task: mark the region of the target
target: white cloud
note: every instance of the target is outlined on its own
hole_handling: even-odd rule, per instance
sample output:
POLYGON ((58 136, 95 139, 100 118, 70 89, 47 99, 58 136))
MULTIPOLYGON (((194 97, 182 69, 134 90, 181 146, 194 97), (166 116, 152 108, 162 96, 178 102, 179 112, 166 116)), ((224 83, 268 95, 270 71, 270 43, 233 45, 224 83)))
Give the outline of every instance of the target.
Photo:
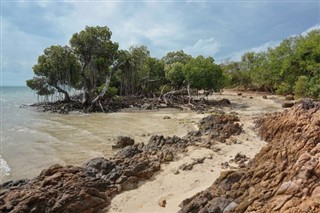
POLYGON ((45 38, 33 35, 28 34, 20 30, 9 22, 3 19, 2 26, 2 70, 3 84, 7 85, 14 84, 13 82, 20 80, 21 77, 25 78, 18 83, 23 84, 26 79, 32 77, 32 67, 36 62, 38 56, 42 53, 43 49, 51 45, 52 45, 52 40, 45 38), (8 79, 5 77, 10 75, 11 76, 15 76, 15 78, 8 79))
POLYGON ((220 46, 218 42, 216 41, 214 37, 210 37, 212 38, 204 39, 199 39, 194 45, 185 47, 183 50, 187 53, 191 54, 194 57, 200 55, 207 56, 205 57, 211 56, 213 57, 219 50, 220 46))
MULTIPOLYGON (((51 45, 63 45, 68 44, 69 40, 73 34, 84 29, 86 25, 93 26, 108 26, 113 33, 112 40, 119 43, 121 49, 127 49, 131 46, 143 44, 148 46, 152 56, 160 58, 168 52, 182 49, 193 56, 201 55, 212 56, 217 59, 229 56, 233 59, 239 59, 244 52, 251 51, 258 52, 278 44, 278 42, 268 42, 256 47, 248 48, 251 43, 257 44, 257 39, 273 40, 282 39, 281 37, 267 35, 279 35, 282 29, 278 31, 267 28, 268 33, 255 26, 263 26, 272 19, 268 19, 260 14, 256 15, 258 11, 266 12, 277 20, 277 10, 272 10, 261 3, 241 3, 237 4, 217 2, 181 2, 167 1, 163 2, 145 1, 134 1, 130 2, 120 1, 71 1, 58 3, 50 1, 37 2, 23 2, 5 3, 6 9, 3 18, 3 22, 8 25, 3 27, 3 68, 8 72, 15 72, 22 83, 26 80, 17 74, 25 74, 32 76, 32 66, 36 61, 37 57, 42 53, 43 49, 51 45), (230 16, 230 14, 237 14, 237 16, 230 16), (243 46, 244 50, 240 51, 243 46)), ((284 23, 296 23, 296 26, 306 26, 299 15, 294 17, 281 11, 281 16, 286 16, 284 23)), ((305 33, 320 27, 319 24, 308 29, 305 33)), ((304 17, 307 10, 303 9, 300 15, 304 17)), ((300 33, 301 29, 290 32, 300 33)), ((313 15, 308 18, 314 20, 313 15)), ((270 27, 275 24, 270 22, 270 27)))
POLYGON ((309 28, 300 34, 303 36, 307 35, 310 31, 318 29, 320 29, 320 24, 317 24, 309 28))
MULTIPOLYGON (((256 53, 269 50, 268 49, 268 48, 272 48, 277 46, 282 42, 280 41, 270 41, 256 47, 254 47, 240 51, 233 53, 229 58, 228 56, 227 60, 236 61, 240 61, 243 54, 249 52, 254 52, 256 53)), ((320 24, 313 25, 315 26, 310 27, 301 33, 302 37, 303 36, 307 35, 310 31, 317 29, 320 29, 320 24)), ((288 37, 293 37, 297 35, 295 34, 294 34, 288 37)))
POLYGON ((97 7, 97 3, 87 2, 73 2, 68 4, 74 8, 69 13, 62 17, 52 17, 52 19, 59 27, 65 38, 65 43, 67 43, 73 33, 83 30, 86 25, 93 26, 99 25, 102 26, 108 26, 113 33, 112 40, 118 42, 121 49, 128 49, 130 46, 144 44, 151 48, 152 55, 156 57, 162 57, 162 50, 165 49, 179 47, 179 42, 176 42, 175 38, 178 38, 184 35, 181 22, 182 21, 175 17, 179 14, 179 10, 174 13, 167 13, 170 11, 170 7, 173 3, 168 2, 164 3, 156 2, 142 2, 127 4, 124 2, 101 2, 97 7))
POLYGON ((253 52, 258 53, 258 52, 267 51, 269 47, 270 48, 271 48, 275 47, 280 44, 281 41, 270 41, 258 46, 243 50, 233 53, 229 58, 228 56, 227 60, 235 61, 239 61, 241 60, 241 56, 245 53, 249 52, 253 52))

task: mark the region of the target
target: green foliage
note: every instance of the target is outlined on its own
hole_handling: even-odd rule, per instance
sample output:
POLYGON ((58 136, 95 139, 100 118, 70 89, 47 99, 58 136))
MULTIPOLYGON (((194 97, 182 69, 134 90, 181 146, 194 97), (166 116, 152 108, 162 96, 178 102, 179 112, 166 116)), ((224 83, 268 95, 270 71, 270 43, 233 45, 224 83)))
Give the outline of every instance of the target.
POLYGON ((184 65, 188 63, 192 58, 192 56, 187 54, 182 50, 179 51, 171 52, 170 52, 165 55, 161 60, 164 64, 164 70, 166 79, 174 86, 176 87, 180 87, 184 84, 185 80, 185 76, 182 69, 183 69, 184 65))
POLYGON ((65 94, 65 100, 70 99, 68 92, 71 88, 83 89, 86 100, 93 100, 91 96, 102 91, 101 98, 106 90, 107 96, 122 95, 155 93, 161 90, 163 86, 169 83, 176 89, 188 85, 192 88, 219 91, 223 86, 242 87, 246 89, 262 90, 283 94, 294 93, 298 97, 305 97, 320 98, 320 30, 314 30, 303 36, 290 37, 282 41, 278 46, 259 53, 251 52, 244 54, 239 62, 229 62, 218 66, 211 57, 206 58, 202 56, 194 58, 181 50, 167 53, 161 60, 150 57, 150 52, 146 46, 133 46, 126 50, 119 50, 119 45, 111 40, 112 33, 108 27, 102 27, 98 26, 92 27, 87 26, 84 30, 74 34, 70 40, 70 46, 52 46, 44 50, 43 54, 39 56, 37 63, 33 67, 35 77, 27 81, 27 85, 39 95, 50 95, 57 92, 65 94))
POLYGON ((113 49, 113 45, 111 41, 110 41, 112 33, 109 29, 108 27, 99 27, 101 26, 92 27, 86 26, 85 29, 78 33, 73 34, 73 35, 70 41, 71 46, 74 51, 78 56, 80 61, 83 65, 87 65, 91 62, 92 58, 102 52, 105 48, 109 49, 110 45, 113 49))
POLYGON ((112 42, 111 39, 112 33, 108 27, 99 27, 101 26, 92 27, 86 26, 85 30, 83 30, 78 33, 74 33, 70 41, 71 47, 81 63, 81 69, 82 87, 84 91, 85 95, 83 102, 86 103, 91 99, 90 95, 94 93, 98 87, 104 84, 105 80, 117 65, 118 55, 119 54, 118 49, 119 45, 115 42, 112 42))
POLYGON ((276 94, 281 95, 286 95, 292 93, 292 89, 293 91, 292 87, 294 87, 286 82, 282 82, 278 85, 277 86, 277 87, 275 91, 276 91, 276 94))
POLYGON ((166 83, 165 73, 164 69, 165 65, 163 61, 155 58, 149 57, 148 62, 149 76, 146 83, 146 88, 147 92, 152 93, 153 93, 160 90, 160 87, 166 83))
POLYGON ((149 65, 150 53, 146 46, 140 45, 142 46, 133 46, 129 48, 129 51, 119 51, 119 62, 120 65, 117 73, 119 82, 119 90, 121 95, 126 95, 140 93, 146 87, 146 83, 150 78, 150 69, 149 65))
POLYGON ((223 65, 224 73, 230 80, 228 86, 239 86, 248 89, 263 90, 273 92, 280 94, 298 93, 297 96, 319 98, 320 61, 320 30, 313 30, 305 36, 301 36, 291 37, 282 41, 277 47, 268 49, 267 51, 258 53, 247 53, 243 55, 240 62, 233 62, 223 65))
POLYGON ((35 93, 40 96, 46 96, 51 95, 55 93, 55 90, 52 88, 47 84, 47 80, 43 77, 33 77, 35 78, 26 81, 27 86, 33 90, 37 92, 35 93))
POLYGON ((183 50, 179 50, 181 51, 171 52, 167 53, 166 56, 165 56, 161 59, 166 65, 170 65, 178 62, 183 64, 187 64, 192 58, 192 56, 185 53, 184 52, 183 50))
POLYGON ((191 88, 202 89, 208 90, 211 89, 215 91, 219 91, 222 88, 224 81, 222 73, 222 69, 217 65, 214 62, 213 58, 210 57, 206 58, 202 57, 204 56, 198 56, 198 57, 190 60, 183 68, 183 72, 185 76, 185 78, 188 84, 190 84, 191 88))
POLYGON ((165 69, 165 77, 174 85, 178 87, 181 87, 183 84, 185 80, 185 76, 183 70, 184 64, 183 64, 179 62, 173 62, 175 63, 165 65, 164 71, 165 69))
POLYGON ((294 89, 295 97, 298 99, 302 97, 305 97, 307 95, 308 83, 308 78, 305 76, 299 76, 298 80, 295 83, 294 89))
POLYGON ((320 78, 311 78, 308 83, 308 96, 314 98, 318 100, 320 99, 320 78))
POLYGON ((65 94, 65 100, 69 99, 68 94, 64 88, 78 87, 77 86, 79 82, 80 72, 80 66, 75 55, 72 53, 70 48, 66 46, 65 47, 59 46, 52 46, 45 49, 43 54, 38 58, 38 63, 33 66, 33 69, 35 76, 33 79, 27 81, 27 86, 36 91, 38 95, 46 95, 53 94, 56 92, 61 92, 65 94))
MULTIPOLYGON (((110 97, 111 98, 118 94, 118 89, 115 87, 109 86, 105 95, 106 97, 110 97)), ((104 84, 103 84, 97 88, 97 92, 99 93, 102 92, 103 88, 104 88, 104 84)))

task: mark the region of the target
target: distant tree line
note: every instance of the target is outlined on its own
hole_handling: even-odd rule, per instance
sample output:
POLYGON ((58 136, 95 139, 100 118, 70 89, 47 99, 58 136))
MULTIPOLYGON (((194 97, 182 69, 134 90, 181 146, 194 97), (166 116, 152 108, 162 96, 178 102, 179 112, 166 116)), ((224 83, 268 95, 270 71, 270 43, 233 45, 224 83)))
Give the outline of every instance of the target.
POLYGON ((63 94, 65 102, 71 101, 70 90, 75 89, 83 92, 82 104, 93 104, 104 98, 116 95, 158 95, 165 90, 177 90, 183 88, 201 89, 219 91, 223 86, 225 79, 221 67, 215 63, 213 58, 200 56, 194 58, 181 50, 167 53, 163 58, 159 59, 150 56, 150 52, 146 46, 133 46, 126 50, 119 49, 119 44, 111 40, 112 33, 108 27, 95 27, 87 26, 85 29, 78 33, 73 34, 70 40, 70 46, 63 46, 57 45, 46 48, 33 67, 34 75, 33 79, 27 80, 27 85, 36 92, 39 96, 46 96, 56 94, 63 94))
POLYGON ((294 94, 296 98, 305 97, 320 99, 320 30, 318 29, 310 32, 304 36, 301 35, 288 38, 282 41, 278 47, 270 48, 266 51, 257 53, 253 52, 249 52, 242 55, 240 62, 228 62, 221 65, 228 80, 228 86, 246 89, 261 90, 279 94, 294 94))
POLYGON ((320 29, 314 30, 303 36, 296 36, 285 39, 276 47, 258 53, 252 52, 245 53, 238 62, 231 61, 218 65, 213 58, 200 56, 192 57, 181 50, 167 53, 161 60, 150 56, 150 52, 146 46, 132 46, 127 50, 119 50, 119 44, 111 40, 112 33, 108 27, 88 26, 83 30, 72 35, 69 46, 63 46, 57 45, 46 48, 33 67, 34 75, 33 79, 27 80, 27 85, 39 95, 44 96, 56 94, 62 94, 66 102, 71 101, 70 92, 73 88, 83 93, 82 104, 93 104, 107 97, 133 95, 152 96, 158 96, 165 92, 186 89, 218 91, 226 86, 254 90, 266 91, 279 94, 295 94, 296 98, 307 97, 320 99, 320 29))

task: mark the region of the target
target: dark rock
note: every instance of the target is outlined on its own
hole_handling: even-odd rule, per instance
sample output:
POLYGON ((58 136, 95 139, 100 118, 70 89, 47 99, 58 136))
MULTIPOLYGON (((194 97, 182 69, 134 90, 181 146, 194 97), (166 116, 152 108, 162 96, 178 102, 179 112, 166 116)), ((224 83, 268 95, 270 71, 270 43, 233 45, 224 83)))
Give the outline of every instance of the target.
POLYGON ((221 100, 220 99, 220 103, 228 105, 232 104, 230 103, 232 102, 228 99, 225 99, 225 98, 221 100))
POLYGON ((159 206, 164 208, 165 207, 167 203, 165 198, 161 198, 158 202, 159 206))
POLYGON ((110 173, 115 167, 116 166, 115 163, 105 158, 101 157, 97 158, 95 158, 90 160, 86 163, 83 165, 88 174, 94 176, 98 174, 104 175, 110 173))
POLYGON ((130 147, 126 147, 120 150, 116 155, 116 157, 124 159, 122 158, 130 158, 142 152, 142 150, 137 147, 133 146, 128 146, 130 147))
MULTIPOLYGON (((54 165, 42 171, 39 176, 31 180, 24 180, 8 182, 2 185, 2 190, 0 194, 0 212, 74 212, 100 212, 109 205, 112 198, 117 194, 125 190, 129 190, 137 188, 140 181, 147 180, 151 178, 161 168, 161 164, 172 161, 178 153, 186 152, 188 146, 212 146, 213 143, 205 139, 213 132, 218 131, 224 139, 231 136, 239 126, 235 123, 238 119, 237 117, 228 115, 220 115, 215 117, 204 119, 200 131, 193 132, 182 138, 176 136, 168 137, 161 136, 156 135, 151 137, 148 144, 139 143, 135 145, 133 140, 127 137, 120 137, 118 142, 117 147, 123 147, 110 159, 99 157, 86 162, 82 167, 54 165)), ((194 212, 212 199, 209 192, 202 196, 190 205, 189 209, 194 212)), ((191 164, 191 167, 196 164, 203 163, 205 158, 195 159, 191 164)), ((231 183, 223 183, 229 186, 231 183)))
POLYGON ((20 179, 22 180, 10 181, 6 182, 0 185, 0 186, 1 189, 5 189, 13 187, 17 187, 18 188, 27 184, 29 184, 27 183, 31 180, 27 179, 20 179))
POLYGON ((188 164, 187 163, 182 165, 178 168, 184 171, 191 170, 192 170, 193 166, 193 164, 192 163, 188 164))
POLYGON ((125 181, 121 183, 121 186, 123 190, 129 190, 136 189, 138 186, 139 179, 136 177, 132 176, 130 177, 125 181))
POLYGON ((283 108, 290 108, 295 105, 294 104, 293 102, 284 102, 282 105, 283 108))
POLYGON ((294 96, 291 94, 287 95, 285 97, 286 100, 294 100, 294 96))
POLYGON ((240 124, 235 122, 239 121, 239 117, 232 115, 210 115, 200 120, 199 125, 200 132, 204 135, 209 135, 210 140, 216 140, 221 142, 225 142, 225 140, 229 138, 233 135, 238 135, 242 132, 242 128, 240 124))
POLYGON ((129 138, 131 137, 123 136, 119 136, 117 139, 117 140, 116 144, 111 147, 114 149, 123 148, 127 146, 131 146, 134 145, 134 139, 129 138))

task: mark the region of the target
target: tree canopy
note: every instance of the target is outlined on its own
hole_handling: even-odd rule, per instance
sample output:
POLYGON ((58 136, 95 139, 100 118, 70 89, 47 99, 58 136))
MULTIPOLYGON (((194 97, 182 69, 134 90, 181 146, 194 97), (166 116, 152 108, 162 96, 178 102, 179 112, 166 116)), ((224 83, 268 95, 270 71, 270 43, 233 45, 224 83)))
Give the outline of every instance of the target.
POLYGON ((298 97, 307 97, 320 98, 320 30, 314 30, 303 36, 290 37, 282 41, 278 46, 259 53, 251 52, 245 53, 238 62, 230 62, 219 65, 210 57, 199 56, 195 58, 181 50, 170 52, 160 59, 155 58, 151 56, 147 46, 141 45, 130 46, 127 51, 119 49, 119 44, 111 40, 112 32, 107 26, 88 26, 83 30, 72 35, 69 46, 63 46, 57 45, 46 48, 39 57, 37 63, 33 66, 34 78, 27 81, 27 85, 39 95, 50 95, 58 93, 63 94, 65 101, 70 101, 70 89, 82 90, 83 96, 82 104, 93 104, 97 102, 107 94, 128 95, 149 95, 161 92, 166 85, 171 84, 173 89, 189 88, 219 91, 227 82, 227 86, 235 86, 247 89, 261 90, 285 94, 293 93, 298 97))
POLYGON ((36 90, 38 95, 48 95, 52 94, 56 92, 64 94, 64 100, 69 102, 70 98, 67 90, 71 88, 77 88, 79 85, 80 64, 79 64, 75 55, 74 55, 69 47, 65 46, 64 47, 57 45, 45 49, 43 54, 38 58, 38 63, 33 66, 35 77, 32 79, 27 81, 27 84, 31 89, 36 90))
POLYGON ((280 94, 296 94, 297 98, 302 97, 320 98, 320 30, 318 29, 310 32, 306 35, 302 36, 301 35, 285 39, 277 46, 266 51, 257 53, 245 53, 242 57, 240 62, 230 62, 223 65, 224 72, 225 72, 229 79, 229 86, 236 86, 249 89, 270 91, 280 94))
POLYGON ((104 83, 107 87, 110 81, 113 69, 116 65, 118 57, 118 43, 111 41, 112 33, 108 27, 102 27, 98 26, 94 27, 87 27, 79 33, 74 33, 70 41, 71 47, 74 52, 78 57, 81 64, 81 69, 80 73, 82 78, 82 87, 84 91, 83 103, 88 103, 92 98, 92 94, 95 94, 99 86, 104 83))

